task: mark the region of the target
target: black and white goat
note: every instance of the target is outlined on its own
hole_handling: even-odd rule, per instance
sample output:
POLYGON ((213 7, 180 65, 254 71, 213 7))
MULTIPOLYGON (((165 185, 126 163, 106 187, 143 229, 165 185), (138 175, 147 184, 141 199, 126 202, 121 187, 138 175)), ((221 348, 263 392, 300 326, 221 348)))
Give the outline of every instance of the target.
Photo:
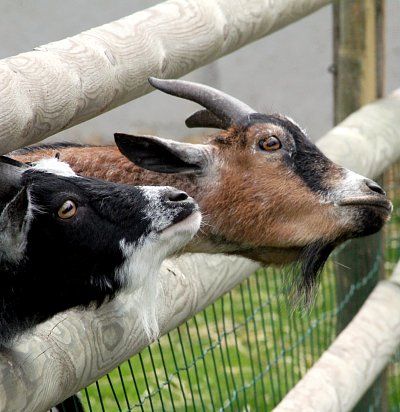
POLYGON ((8 344, 17 336, 58 313, 74 307, 96 307, 110 300, 118 293, 128 290, 136 291, 142 298, 142 316, 145 330, 153 338, 158 330, 155 316, 156 276, 163 259, 187 243, 198 230, 202 218, 197 205, 185 192, 169 187, 136 187, 77 176, 67 164, 59 161, 55 158, 42 160, 32 167, 24 167, 3 156, 0 162, 0 269, 2 281, 0 292, 0 347, 8 344))

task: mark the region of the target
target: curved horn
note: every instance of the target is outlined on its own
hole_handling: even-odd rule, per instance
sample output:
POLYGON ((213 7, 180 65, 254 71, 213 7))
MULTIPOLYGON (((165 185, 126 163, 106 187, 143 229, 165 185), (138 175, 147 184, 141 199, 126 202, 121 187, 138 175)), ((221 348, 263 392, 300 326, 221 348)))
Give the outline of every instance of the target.
MULTIPOLYGON (((148 80, 152 86, 166 93, 179 97, 193 101, 201 105, 207 109, 214 115, 221 120, 223 124, 228 126, 238 125, 244 122, 250 114, 257 112, 241 101, 229 95, 211 87, 204 85, 187 81, 179 80, 166 80, 150 77, 148 80)), ((196 121, 198 127, 199 125, 196 121)))
POLYGON ((221 129, 228 129, 230 125, 223 122, 222 120, 206 109, 198 111, 194 113, 185 120, 185 123, 188 128, 203 127, 207 127, 221 129))

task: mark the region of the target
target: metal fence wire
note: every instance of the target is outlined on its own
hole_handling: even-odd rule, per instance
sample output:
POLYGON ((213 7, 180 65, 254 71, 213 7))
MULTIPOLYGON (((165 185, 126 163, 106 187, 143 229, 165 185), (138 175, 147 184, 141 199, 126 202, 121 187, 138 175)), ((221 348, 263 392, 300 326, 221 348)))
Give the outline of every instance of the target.
MULTIPOLYGON (((385 231, 385 238, 380 234, 346 243, 331 257, 323 272, 315 303, 308 311, 293 308, 287 298, 289 285, 287 272, 274 269, 262 269, 193 318, 156 342, 81 392, 81 399, 86 411, 270 411, 298 381, 319 357, 353 316, 374 287, 382 273, 390 274, 400 255, 400 185, 400 164, 395 164, 386 175, 384 185, 395 206, 393 216, 385 231)), ((360 402, 355 411, 400 411, 400 351, 360 402)))

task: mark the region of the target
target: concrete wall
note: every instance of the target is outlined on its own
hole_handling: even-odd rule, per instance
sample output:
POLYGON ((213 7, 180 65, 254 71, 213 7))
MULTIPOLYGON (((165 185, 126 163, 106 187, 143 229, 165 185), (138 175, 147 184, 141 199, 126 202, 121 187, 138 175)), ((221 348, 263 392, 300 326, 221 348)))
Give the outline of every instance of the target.
MULTIPOLYGON (((332 127, 332 75, 328 72, 332 62, 332 9, 328 6, 316 13, 278 32, 196 71, 188 75, 187 79, 203 82, 226 91, 260 111, 285 113, 292 117, 306 129, 314 141, 332 127)), ((160 2, 155 0, 98 0, 94 1, 84 0, 0 0, 0 58, 30 50, 35 46, 58 40, 90 28, 119 18, 160 2)), ((113 132, 153 133, 165 137, 179 139, 208 132, 202 129, 189 131, 184 125, 184 119, 196 109, 197 105, 155 92, 85 123, 53 136, 50 140, 63 140, 112 142, 113 132)), ((388 56, 387 87, 388 91, 400 86, 399 78, 400 40, 398 22, 400 15, 400 0, 388 0, 388 56)))

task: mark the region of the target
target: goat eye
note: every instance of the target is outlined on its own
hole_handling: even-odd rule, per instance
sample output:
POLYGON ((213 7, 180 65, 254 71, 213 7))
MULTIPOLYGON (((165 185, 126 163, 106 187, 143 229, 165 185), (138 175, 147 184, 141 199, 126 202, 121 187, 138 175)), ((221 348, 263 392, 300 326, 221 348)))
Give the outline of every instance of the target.
POLYGON ((281 143, 279 139, 275 136, 271 136, 267 138, 259 141, 259 146, 262 150, 269 151, 277 150, 281 148, 281 143))
POLYGON ((62 219, 67 219, 71 218, 75 215, 77 211, 77 207, 75 203, 70 200, 66 200, 63 204, 58 210, 58 217, 62 219))

